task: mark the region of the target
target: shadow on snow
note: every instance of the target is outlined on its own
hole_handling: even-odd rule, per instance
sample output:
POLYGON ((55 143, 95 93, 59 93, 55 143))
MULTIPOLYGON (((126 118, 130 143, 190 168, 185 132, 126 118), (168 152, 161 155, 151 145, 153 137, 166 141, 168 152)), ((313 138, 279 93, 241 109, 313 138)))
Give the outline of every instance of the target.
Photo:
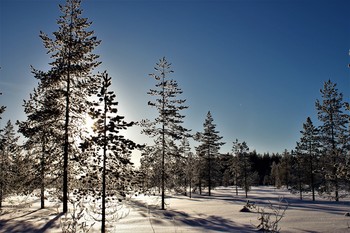
POLYGON ((164 225, 168 224, 172 222, 175 227, 181 227, 188 226, 198 228, 204 232, 208 231, 227 232, 250 232, 257 230, 251 225, 235 223, 235 222, 229 219, 214 215, 206 215, 202 214, 198 216, 189 215, 189 214, 183 211, 172 210, 170 209, 164 210, 160 210, 158 206, 152 205, 148 205, 142 202, 135 200, 130 202, 130 206, 139 212, 141 216, 150 218, 152 222, 153 226, 157 226, 164 225))
POLYGON ((50 232, 50 229, 55 228, 59 228, 60 226, 58 221, 63 214, 63 213, 58 214, 53 218, 49 220, 49 216, 45 215, 42 213, 46 209, 37 209, 16 217, 8 219, 1 219, 0 215, 0 232, 13 233, 17 232, 26 233, 46 233, 50 232), (46 224, 42 226, 38 226, 37 221, 41 221, 42 219, 46 224), (18 219, 24 217, 24 219, 18 219))

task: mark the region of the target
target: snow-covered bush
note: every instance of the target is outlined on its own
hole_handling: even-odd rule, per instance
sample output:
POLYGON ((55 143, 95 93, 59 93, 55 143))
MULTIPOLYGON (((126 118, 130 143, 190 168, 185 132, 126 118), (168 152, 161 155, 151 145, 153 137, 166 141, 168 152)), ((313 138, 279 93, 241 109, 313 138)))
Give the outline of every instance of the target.
POLYGON ((270 201, 267 207, 261 207, 257 205, 251 205, 250 208, 253 208, 259 214, 258 219, 259 223, 256 227, 261 231, 266 232, 279 232, 281 228, 279 227, 279 223, 285 215, 285 213, 288 208, 289 204, 285 199, 281 198, 280 197, 278 204, 273 205, 270 201))

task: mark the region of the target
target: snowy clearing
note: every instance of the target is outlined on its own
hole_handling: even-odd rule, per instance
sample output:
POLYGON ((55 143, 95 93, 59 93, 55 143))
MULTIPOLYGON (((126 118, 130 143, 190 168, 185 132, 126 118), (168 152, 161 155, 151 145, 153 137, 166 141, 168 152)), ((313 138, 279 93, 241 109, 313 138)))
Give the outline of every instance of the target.
MULTIPOLYGON (((253 212, 239 212, 246 202, 242 190, 237 197, 233 188, 220 187, 213 190, 212 196, 201 196, 194 194, 191 198, 179 195, 170 195, 166 197, 167 211, 159 210, 159 197, 140 195, 132 197, 122 211, 127 211, 128 215, 117 223, 115 232, 138 232, 142 233, 165 232, 257 232, 258 214, 253 212)), ((313 203, 308 196, 301 202, 297 194, 291 194, 286 190, 279 190, 272 187, 253 187, 248 197, 249 201, 263 207, 270 203, 274 204, 279 202, 281 196, 290 204, 284 217, 279 224, 282 232, 350 232, 350 217, 343 215, 350 211, 350 201, 348 200, 337 203, 320 198, 313 203)), ((60 218, 64 215, 60 214, 61 208, 54 202, 47 201, 47 209, 39 210, 40 200, 33 197, 13 197, 6 201, 0 217, 0 232, 61 232, 60 218)), ((98 232, 100 224, 96 223, 92 232, 98 232)))

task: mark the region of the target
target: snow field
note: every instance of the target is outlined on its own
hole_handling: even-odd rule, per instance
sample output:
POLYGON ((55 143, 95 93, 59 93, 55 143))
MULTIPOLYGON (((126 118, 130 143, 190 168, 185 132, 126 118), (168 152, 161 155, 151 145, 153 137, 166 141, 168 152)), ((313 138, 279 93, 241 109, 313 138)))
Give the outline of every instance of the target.
MULTIPOLYGON (((127 215, 112 224, 116 226, 111 232, 140 233, 145 233, 191 232, 195 233, 202 232, 257 232, 258 214, 253 212, 249 213, 239 212, 246 203, 243 191, 239 190, 240 195, 236 196, 234 187, 219 187, 212 191, 212 197, 193 194, 191 198, 180 195, 166 195, 167 210, 159 210, 160 197, 156 196, 140 195, 134 196, 118 210, 118 216, 127 215)), ((308 195, 301 201, 298 194, 291 194, 286 190, 279 190, 272 187, 253 187, 248 194, 249 201, 267 209, 268 203, 277 204, 282 196, 289 205, 284 217, 279 224, 282 232, 333 232, 337 233, 350 232, 350 217, 343 216, 346 212, 350 212, 350 201, 345 199, 338 203, 318 198, 313 203, 308 195)), ((7 198, 0 216, 0 232, 44 232, 55 233, 61 232, 60 219, 63 215, 58 213, 62 208, 56 202, 46 201, 48 208, 40 210, 40 200, 36 197, 18 197, 7 198)), ((90 232, 99 232, 100 223, 97 221, 90 232)))

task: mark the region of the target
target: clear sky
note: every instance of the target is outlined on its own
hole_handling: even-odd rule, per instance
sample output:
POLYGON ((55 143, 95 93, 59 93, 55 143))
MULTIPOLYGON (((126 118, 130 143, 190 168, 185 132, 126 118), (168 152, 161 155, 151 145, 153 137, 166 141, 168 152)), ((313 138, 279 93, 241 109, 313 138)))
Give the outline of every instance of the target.
MULTIPOLYGON (((120 105, 120 113, 130 120, 136 120, 155 117, 156 111, 146 105, 150 97, 145 93, 156 84, 148 75, 160 57, 165 56, 172 64, 174 72, 172 78, 176 80, 184 92, 181 98, 187 99, 189 109, 185 111, 185 126, 195 132, 203 130, 203 123, 209 109, 226 145, 222 147, 221 153, 231 152, 233 140, 246 141, 251 150, 256 149, 258 153, 271 152, 281 152, 285 149, 293 149, 300 136, 302 125, 309 115, 316 123, 315 99, 321 98, 319 93, 324 81, 329 79, 338 84, 339 91, 343 93, 346 101, 350 99, 350 70, 347 66, 350 62, 350 0, 283 0, 279 1, 251 0, 215 0, 210 1, 190 0, 133 0, 129 1, 109 0, 87 0, 82 2, 83 16, 94 22, 91 28, 102 42, 94 53, 101 55, 99 71, 107 70, 113 78, 113 87, 117 94, 120 105)), ((36 85, 36 81, 30 72, 30 64, 39 69, 47 70, 50 60, 39 37, 40 30, 50 34, 58 29, 56 21, 60 14, 57 4, 64 4, 64 0, 0 0, 0 89, 3 94, 0 98, 0 103, 7 106, 1 125, 9 119, 13 121, 25 119, 22 104, 23 99, 28 99, 30 93, 36 85)), ((139 129, 135 128, 128 134, 140 144, 145 140, 145 136, 139 136, 139 129)))

